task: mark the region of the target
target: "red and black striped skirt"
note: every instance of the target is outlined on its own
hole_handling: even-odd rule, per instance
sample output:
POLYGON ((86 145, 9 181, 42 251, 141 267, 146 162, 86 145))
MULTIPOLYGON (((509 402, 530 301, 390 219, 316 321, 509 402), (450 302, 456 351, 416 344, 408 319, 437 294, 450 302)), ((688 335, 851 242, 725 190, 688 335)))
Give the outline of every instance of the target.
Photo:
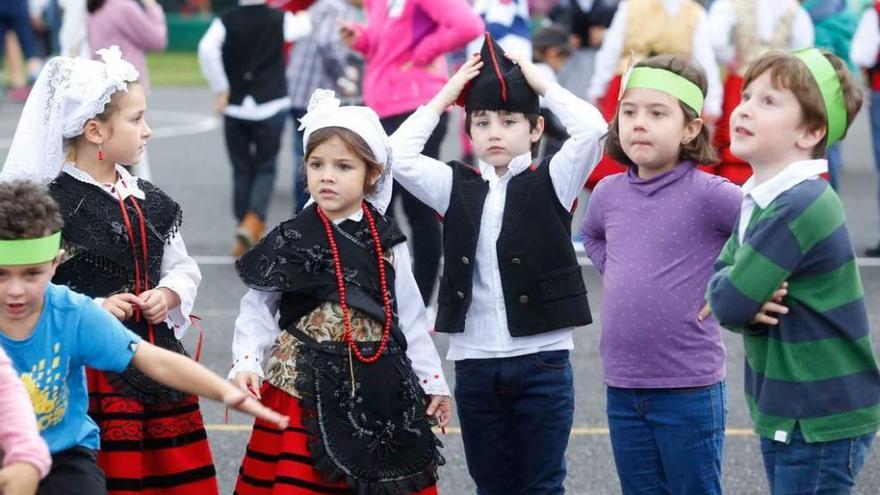
MULTIPOLYGON (((261 392, 263 405, 289 416, 291 424, 283 432, 272 425, 257 419, 239 473, 234 495, 353 494, 345 482, 332 483, 328 481, 315 469, 312 457, 307 446, 308 434, 301 421, 301 411, 299 400, 286 392, 266 383, 261 392)), ((436 485, 420 491, 417 495, 437 495, 436 485)))
POLYGON ((89 414, 100 427, 101 447, 98 453, 98 463, 105 473, 109 495, 213 495, 219 493, 213 461, 197 397, 189 396, 178 402, 154 404, 145 404, 135 399, 118 394, 103 372, 87 369, 88 386, 90 393, 89 414))

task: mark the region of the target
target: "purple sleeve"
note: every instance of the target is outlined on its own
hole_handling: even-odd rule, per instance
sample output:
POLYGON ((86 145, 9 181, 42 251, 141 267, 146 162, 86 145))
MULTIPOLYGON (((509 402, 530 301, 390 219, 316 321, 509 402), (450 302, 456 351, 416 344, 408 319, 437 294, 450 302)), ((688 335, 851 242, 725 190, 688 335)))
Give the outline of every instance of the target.
POLYGON ((22 462, 30 464, 37 468, 41 479, 48 474, 51 464, 51 458, 47 445, 40 435, 34 410, 25 388, 19 379, 9 359, 0 347, 0 395, 3 399, 0 409, 0 448, 3 454, 3 467, 22 462))
POLYGON ((580 232, 582 237, 582 241, 587 254, 600 273, 604 274, 606 258, 606 250, 605 227, 602 216, 603 196, 603 184, 600 182, 596 187, 590 197, 586 212, 583 219, 580 232))
POLYGON ((705 190, 706 194, 704 200, 708 214, 708 219, 713 230, 726 237, 731 234, 740 213, 743 195, 740 187, 723 178, 712 176, 705 190))
POLYGON ((429 34, 419 41, 412 54, 413 63, 417 65, 427 65, 439 56, 466 46, 469 42, 480 36, 484 29, 484 25, 482 20, 465 0, 428 0, 418 2, 417 8, 422 10, 437 24, 435 29, 429 34))

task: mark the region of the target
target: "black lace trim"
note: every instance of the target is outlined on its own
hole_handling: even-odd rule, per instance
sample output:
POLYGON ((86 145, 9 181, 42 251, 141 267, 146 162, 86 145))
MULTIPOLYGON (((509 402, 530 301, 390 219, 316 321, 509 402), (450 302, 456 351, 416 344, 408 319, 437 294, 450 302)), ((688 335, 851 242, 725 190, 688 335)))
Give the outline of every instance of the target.
MULTIPOLYGON (((93 185, 84 183, 66 174, 61 174, 49 187, 51 194, 60 205, 64 221, 62 236, 66 254, 62 266, 70 264, 52 280, 56 283, 68 285, 92 297, 104 297, 134 285, 135 271, 131 242, 120 209, 118 201, 93 185), (101 287, 101 291, 89 290, 92 285, 101 287), (109 275, 113 280, 106 280, 109 275)), ((165 245, 178 231, 182 222, 182 211, 179 205, 159 189, 148 182, 138 179, 140 187, 145 194, 145 200, 137 200, 145 218, 148 260, 148 273, 152 286, 158 282, 165 245)), ((142 253, 136 210, 127 199, 125 205, 135 231, 136 253, 142 253)))

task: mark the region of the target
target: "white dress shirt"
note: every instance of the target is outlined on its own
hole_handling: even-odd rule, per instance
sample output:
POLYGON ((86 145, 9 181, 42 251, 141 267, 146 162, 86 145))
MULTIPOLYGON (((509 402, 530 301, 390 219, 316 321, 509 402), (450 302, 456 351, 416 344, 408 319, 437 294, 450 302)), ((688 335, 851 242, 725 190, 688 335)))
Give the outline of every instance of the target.
MULTIPOLYGON (((446 357, 451 360, 509 357, 545 351, 573 348, 572 327, 526 337, 512 337, 509 332, 501 278, 495 246, 501 229, 508 184, 512 178, 531 166, 531 157, 528 153, 513 158, 504 176, 498 177, 493 166, 479 161, 480 173, 489 186, 482 214, 475 258, 472 299, 466 315, 464 333, 450 334, 450 347, 446 357)), ((551 179, 558 199, 566 208, 570 208, 602 154, 602 148, 608 125, 595 107, 577 97, 557 84, 552 84, 545 94, 546 106, 558 117, 571 136, 549 163, 551 179)), ((449 207, 453 178, 452 169, 444 163, 421 154, 424 145, 439 121, 439 116, 428 107, 422 105, 391 137, 395 180, 412 194, 443 216, 449 207)))
POLYGON ((826 159, 814 159, 794 162, 786 167, 773 177, 760 184, 756 183, 755 176, 750 177, 742 186, 743 194, 743 200, 739 222, 738 235, 739 245, 743 244, 744 236, 756 204, 760 209, 766 209, 770 203, 783 193, 806 180, 819 180, 820 174, 828 172, 828 164, 826 159))
MULTIPOLYGON (((796 50, 812 47, 814 43, 814 26, 808 13, 797 0, 756 0, 755 7, 757 11, 757 35, 759 39, 766 42, 772 40, 779 21, 793 8, 798 9, 792 22, 790 42, 787 49, 796 50)), ((711 43, 720 64, 726 65, 734 61, 736 56, 736 48, 733 42, 733 31, 737 24, 737 15, 730 0, 717 0, 711 7, 709 11, 709 31, 711 39, 711 43)))
MULTIPOLYGON (((393 261, 395 269, 395 296, 398 302, 399 325, 406 339, 407 345, 406 353, 426 394, 433 395, 451 395, 436 348, 429 334, 425 307, 413 274, 407 244, 403 242, 392 247, 393 261)), ((272 346, 281 332, 276 318, 282 294, 278 292, 267 292, 250 289, 241 299, 239 315, 236 319, 232 346, 233 366, 228 375, 231 380, 240 372, 252 372, 264 378, 262 366, 272 346)), ((347 219, 357 221, 362 220, 363 212, 359 210, 347 218, 334 220, 337 224, 347 219)))
MULTIPOLYGON (((166 288, 176 293, 182 302, 177 308, 169 308, 165 323, 173 329, 176 337, 180 340, 190 325, 190 319, 198 288, 202 278, 200 270, 194 259, 189 256, 180 232, 175 232, 165 244, 160 269, 160 279, 155 288, 166 288)), ((77 168, 71 162, 64 165, 63 172, 80 181, 97 187, 116 200, 120 197, 124 200, 131 196, 143 201, 146 196, 137 183, 138 179, 127 172, 126 168, 116 165, 117 181, 112 185, 99 183, 89 174, 77 168)), ((94 298, 101 305, 105 298, 94 298)))
MULTIPOLYGON (((226 36, 226 29, 220 18, 215 18, 200 41, 198 48, 198 58, 202 72, 214 93, 221 93, 229 90, 229 83, 224 69, 222 57, 222 49, 226 36)), ((224 112, 227 116, 243 120, 259 121, 267 119, 284 110, 289 109, 291 104, 288 96, 259 104, 251 95, 246 95, 241 105, 227 105, 224 112)), ((309 35, 311 31, 311 24, 308 14, 304 11, 295 15, 289 12, 284 13, 284 39, 288 42, 296 41, 309 35)), ((266 0, 240 0, 240 6, 263 4, 266 0)))
POLYGON ((863 13, 851 43, 850 58, 857 65, 862 68, 871 68, 877 65, 878 55, 880 51, 880 25, 878 25, 878 16, 876 10, 872 7, 868 7, 863 13))
MULTIPOLYGON (((606 33, 602 44, 596 55, 594 72, 590 82, 587 97, 592 100, 598 99, 604 96, 609 83, 617 74, 625 43, 627 31, 628 1, 624 0, 620 4, 606 33)), ((708 86, 704 107, 704 113, 715 116, 720 116, 723 92, 720 76, 720 70, 711 46, 707 16, 702 7, 693 33, 692 50, 693 57, 703 68, 707 76, 708 86)), ((662 0, 662 4, 670 16, 674 18, 680 10, 684 0, 662 0)))

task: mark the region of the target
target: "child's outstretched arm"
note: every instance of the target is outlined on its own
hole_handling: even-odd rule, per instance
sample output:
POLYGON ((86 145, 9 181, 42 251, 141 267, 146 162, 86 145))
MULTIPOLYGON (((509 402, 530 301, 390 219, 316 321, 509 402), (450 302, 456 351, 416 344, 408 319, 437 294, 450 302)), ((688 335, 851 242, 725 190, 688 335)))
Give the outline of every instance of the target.
POLYGON ((593 105, 579 98, 556 83, 552 83, 546 79, 531 61, 517 54, 507 53, 508 58, 520 65, 524 77, 535 92, 543 96, 548 107, 562 122, 570 136, 550 162, 550 172, 555 191, 560 202, 566 209, 570 209, 585 183, 590 173, 601 158, 603 151, 602 143, 609 126, 600 113, 593 105))
POLYGON ((131 363, 154 380, 181 391, 208 398, 223 403, 236 410, 275 424, 280 428, 286 428, 289 419, 264 406, 248 393, 241 391, 238 387, 216 375, 205 367, 185 356, 174 353, 142 341, 138 345, 131 363))
POLYGON ((421 154, 423 148, 439 121, 440 117, 450 105, 454 103, 469 81, 477 75, 483 63, 478 56, 474 54, 427 105, 422 106, 405 121, 390 138, 392 153, 394 179, 418 199, 443 215, 448 208, 452 185, 452 170, 445 163, 421 154))

